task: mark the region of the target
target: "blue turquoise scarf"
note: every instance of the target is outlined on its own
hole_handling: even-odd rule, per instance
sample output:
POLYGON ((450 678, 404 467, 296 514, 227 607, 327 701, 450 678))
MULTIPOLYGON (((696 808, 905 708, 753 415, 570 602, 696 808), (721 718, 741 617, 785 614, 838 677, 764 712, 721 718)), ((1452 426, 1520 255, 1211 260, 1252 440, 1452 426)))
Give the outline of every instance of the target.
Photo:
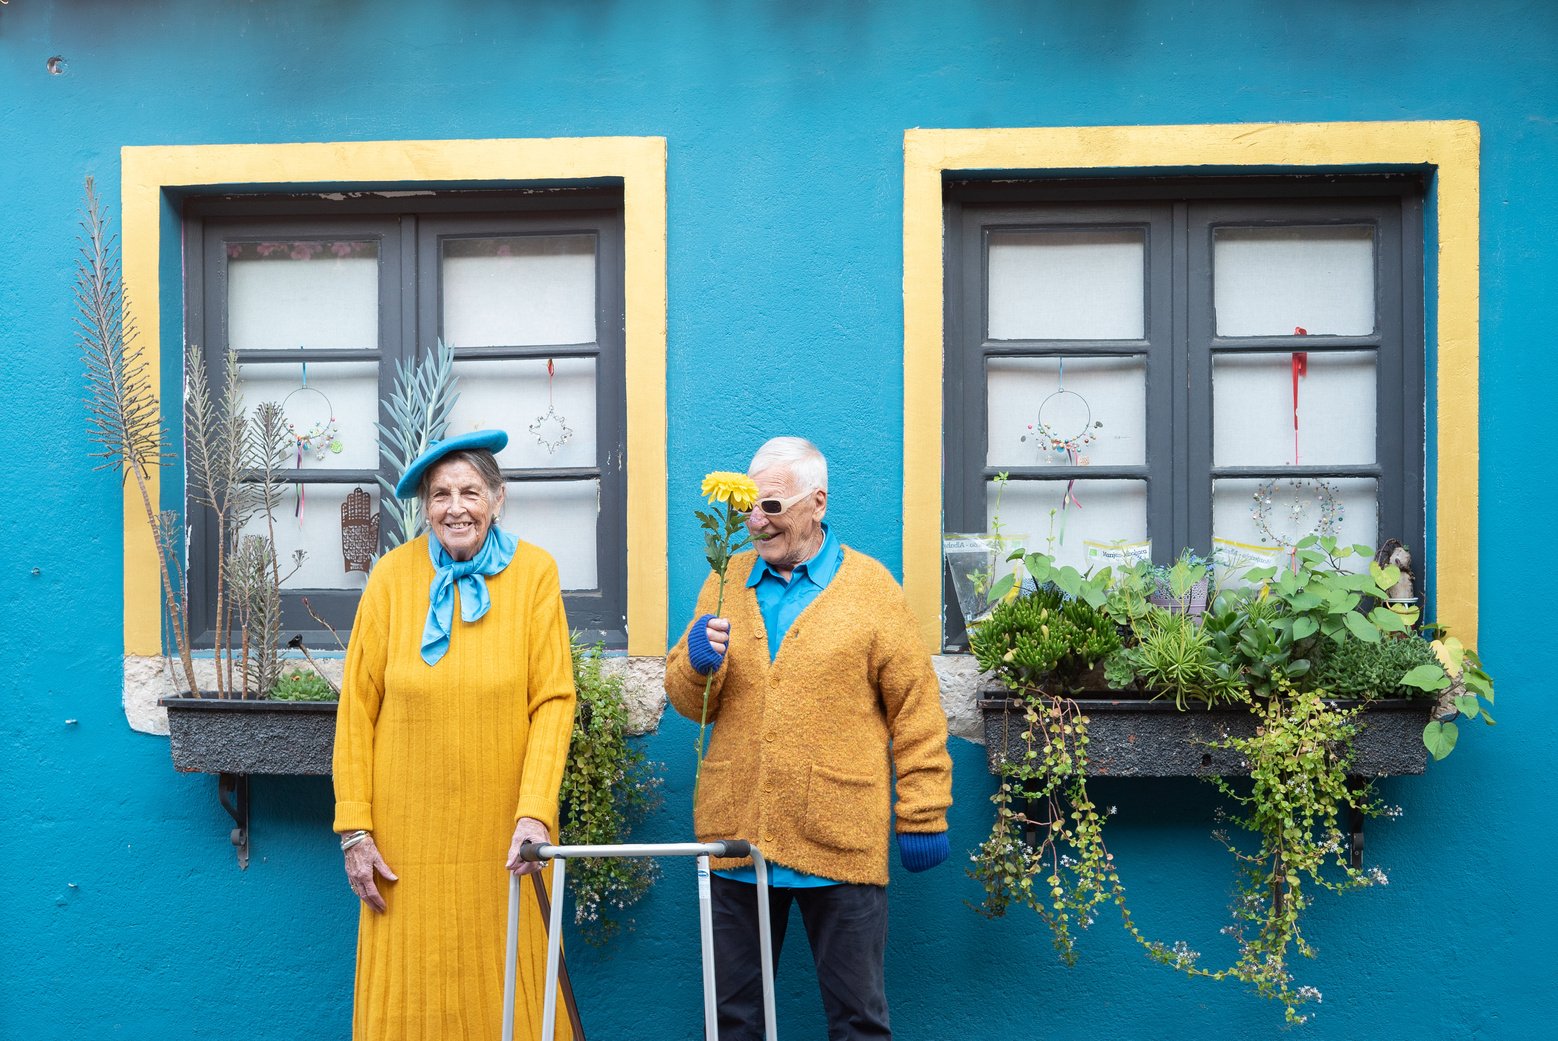
POLYGON ((452 634, 454 591, 458 585, 462 619, 469 624, 485 616, 490 607, 490 599, 485 578, 499 573, 510 563, 517 549, 518 539, 493 524, 481 549, 470 561, 455 561, 432 533, 427 536, 430 558, 436 570, 429 592, 430 604, 421 642, 420 655, 429 666, 436 665, 447 652, 452 634))

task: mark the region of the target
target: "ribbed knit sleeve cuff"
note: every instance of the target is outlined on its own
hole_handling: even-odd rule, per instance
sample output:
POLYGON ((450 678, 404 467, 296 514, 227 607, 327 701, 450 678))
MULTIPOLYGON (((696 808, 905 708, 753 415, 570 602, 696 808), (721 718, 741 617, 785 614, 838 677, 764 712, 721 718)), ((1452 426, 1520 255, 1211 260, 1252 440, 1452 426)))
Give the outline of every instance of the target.
POLYGON ((705 676, 719 668, 725 656, 724 652, 716 651, 709 643, 706 632, 707 624, 715 615, 705 614, 695 620, 688 632, 686 641, 688 662, 696 671, 705 676))
POLYGON ((371 804, 366 802, 337 801, 333 829, 336 833, 342 833, 359 830, 371 831, 373 827, 371 804))
POLYGON ((558 835, 558 808, 556 800, 548 800, 526 797, 522 797, 517 806, 514 817, 516 823, 522 818, 531 818, 539 821, 546 826, 549 832, 555 839, 558 835))
POLYGON ((948 858, 950 851, 949 841, 945 832, 925 833, 912 833, 904 832, 897 835, 901 862, 905 868, 911 872, 920 872, 936 866, 948 858))

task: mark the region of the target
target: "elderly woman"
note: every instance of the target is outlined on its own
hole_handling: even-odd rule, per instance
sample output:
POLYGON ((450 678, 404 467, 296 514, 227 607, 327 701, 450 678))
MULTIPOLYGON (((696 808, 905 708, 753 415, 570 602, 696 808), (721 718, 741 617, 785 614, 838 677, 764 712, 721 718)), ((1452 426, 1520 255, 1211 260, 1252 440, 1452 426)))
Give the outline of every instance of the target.
MULTIPOLYGON (((522 841, 551 841, 575 706, 569 639, 556 565, 548 554, 497 527, 506 496, 495 454, 508 442, 502 431, 476 431, 435 443, 407 469, 396 488, 397 497, 420 497, 431 531, 385 554, 370 574, 351 635, 334 746, 335 831, 341 834, 346 874, 360 907, 353 1030, 355 1041, 488 1041, 501 1035, 506 876, 538 870, 517 858, 522 841)), ((545 938, 536 908, 527 905, 518 970, 516 1024, 522 1037, 541 1022, 545 938)))

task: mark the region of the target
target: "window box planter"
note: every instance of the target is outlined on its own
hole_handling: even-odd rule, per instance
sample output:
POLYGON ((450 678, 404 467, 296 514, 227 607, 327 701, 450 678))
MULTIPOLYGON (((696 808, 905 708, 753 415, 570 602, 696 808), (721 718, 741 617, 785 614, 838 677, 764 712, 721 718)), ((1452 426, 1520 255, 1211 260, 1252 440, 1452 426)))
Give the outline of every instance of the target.
POLYGON ((158 701, 167 710, 172 758, 176 771, 218 774, 218 800, 236 824, 229 835, 242 870, 249 864, 250 774, 289 775, 330 775, 331 771, 337 703, 182 697, 165 697, 158 701))
MULTIPOLYGON (((1122 696, 1116 691, 1088 692, 1075 699, 1088 715, 1088 774, 1107 777, 1170 777, 1246 774, 1235 751, 1207 748, 1207 743, 1227 736, 1244 737, 1252 735, 1256 721, 1246 706, 1178 710, 1172 700, 1149 700, 1122 696)), ((1423 699, 1391 699, 1371 702, 1360 717, 1363 725, 1355 743, 1354 774, 1360 778, 1425 773, 1427 757, 1422 735, 1434 702, 1423 699)), ((1006 687, 997 682, 986 682, 978 688, 989 771, 997 773, 1003 761, 1022 755, 1025 720, 1006 687)))
POLYGON ((330 775, 337 703, 171 697, 158 701, 167 709, 173 762, 178 771, 229 774, 330 775))

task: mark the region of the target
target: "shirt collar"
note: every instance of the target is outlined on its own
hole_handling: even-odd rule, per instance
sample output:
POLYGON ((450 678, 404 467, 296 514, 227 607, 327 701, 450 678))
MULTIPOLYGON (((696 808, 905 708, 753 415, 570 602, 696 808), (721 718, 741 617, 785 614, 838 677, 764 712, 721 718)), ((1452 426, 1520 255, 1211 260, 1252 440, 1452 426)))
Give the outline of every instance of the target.
MULTIPOLYGON (((826 588, 842 562, 842 552, 839 544, 832 534, 829 526, 825 521, 822 525, 824 538, 816 553, 806 561, 799 564, 793 569, 792 578, 804 578, 820 588, 826 588)), ((764 578, 770 576, 782 582, 786 581, 759 555, 745 584, 749 588, 756 587, 764 578)))

